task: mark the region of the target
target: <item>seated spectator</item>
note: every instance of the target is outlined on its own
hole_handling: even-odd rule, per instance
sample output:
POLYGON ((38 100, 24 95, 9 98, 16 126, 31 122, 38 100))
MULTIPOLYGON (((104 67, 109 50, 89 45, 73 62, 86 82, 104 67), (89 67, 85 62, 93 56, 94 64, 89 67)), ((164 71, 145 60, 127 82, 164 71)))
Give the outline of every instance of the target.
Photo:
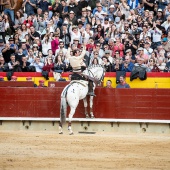
POLYGON ((119 79, 120 83, 115 87, 118 88, 130 88, 129 84, 127 84, 125 80, 125 76, 121 75, 119 79))
POLYGON ((147 70, 145 71, 150 72, 160 72, 160 71, 157 65, 156 64, 155 59, 150 58, 148 63, 147 66, 147 70))
POLYGON ((34 62, 30 64, 30 66, 34 66, 36 70, 36 72, 40 72, 41 73, 44 65, 45 64, 40 61, 40 57, 36 57, 34 62))
POLYGON ((53 59, 51 58, 47 58, 45 61, 44 68, 43 66, 43 71, 53 72, 54 68, 54 66, 53 59))
POLYGON ((60 55, 59 55, 57 56, 56 57, 54 63, 54 72, 60 73, 64 72, 64 70, 66 67, 66 65, 62 60, 60 55))
POLYGON ((16 61, 16 58, 14 54, 11 54, 10 59, 11 59, 8 63, 9 71, 16 72, 21 72, 20 64, 19 61, 16 61))
POLYGON ((27 61, 27 57, 25 56, 23 56, 21 61, 20 64, 20 65, 22 72, 30 72, 29 68, 30 64, 31 63, 27 61))
POLYGON ((121 71, 122 67, 122 63, 121 65, 120 59, 115 59, 115 62, 112 66, 112 72, 121 71))
POLYGON ((143 58, 145 63, 147 63, 148 59, 149 59, 148 55, 144 54, 144 48, 140 47, 138 49, 138 56, 137 54, 136 59, 143 58))
POLYGON ((112 81, 111 80, 107 80, 106 83, 105 89, 106 88, 113 88, 112 85, 112 81))
POLYGON ((102 59, 102 64, 104 67, 106 72, 111 72, 112 65, 109 60, 106 56, 103 56, 102 59))
POLYGON ((5 63, 5 61, 3 57, 1 55, 0 60, 0 72, 7 72, 9 70, 8 65, 9 64, 5 63))

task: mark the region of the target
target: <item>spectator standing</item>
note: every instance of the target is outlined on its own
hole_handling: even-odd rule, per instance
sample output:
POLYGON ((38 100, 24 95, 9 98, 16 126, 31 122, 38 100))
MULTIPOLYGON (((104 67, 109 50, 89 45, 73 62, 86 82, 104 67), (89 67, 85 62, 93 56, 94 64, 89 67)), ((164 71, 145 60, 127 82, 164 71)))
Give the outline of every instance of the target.
POLYGON ((0 17, 0 35, 2 36, 4 43, 6 43, 5 36, 5 23, 3 18, 2 17, 1 15, 0 17))
POLYGON ((2 0, 1 6, 2 4, 4 7, 4 12, 5 14, 9 14, 12 21, 13 23, 14 21, 14 10, 17 4, 17 0, 2 0))
POLYGON ((24 0, 23 4, 22 5, 23 8, 25 8, 25 12, 28 16, 31 15, 35 14, 34 9, 35 11, 36 5, 36 4, 35 0, 24 0))

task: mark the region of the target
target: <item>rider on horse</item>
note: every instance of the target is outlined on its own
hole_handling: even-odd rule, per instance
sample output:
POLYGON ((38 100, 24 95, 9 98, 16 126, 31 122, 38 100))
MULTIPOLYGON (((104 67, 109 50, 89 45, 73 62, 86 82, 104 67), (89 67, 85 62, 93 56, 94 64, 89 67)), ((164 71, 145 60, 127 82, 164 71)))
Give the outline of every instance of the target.
POLYGON ((86 51, 86 45, 84 44, 82 53, 80 55, 80 49, 78 49, 78 48, 73 51, 73 56, 70 55, 70 50, 72 49, 68 48, 68 57, 70 62, 70 66, 71 65, 73 69, 73 73, 71 79, 72 80, 87 80, 88 78, 89 84, 88 83, 89 90, 88 95, 93 96, 95 96, 93 88, 93 84, 94 78, 90 77, 86 77, 86 76, 82 74, 82 66, 84 66, 85 65, 83 61, 86 51))

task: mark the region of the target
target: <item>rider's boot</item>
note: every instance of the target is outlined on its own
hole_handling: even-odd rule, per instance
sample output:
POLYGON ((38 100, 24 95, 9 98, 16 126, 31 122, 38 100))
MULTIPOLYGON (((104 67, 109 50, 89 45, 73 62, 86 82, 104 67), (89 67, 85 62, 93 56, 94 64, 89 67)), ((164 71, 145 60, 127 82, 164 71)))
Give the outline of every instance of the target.
POLYGON ((89 80, 88 86, 89 90, 87 95, 93 96, 97 96, 94 94, 93 85, 93 81, 89 80))

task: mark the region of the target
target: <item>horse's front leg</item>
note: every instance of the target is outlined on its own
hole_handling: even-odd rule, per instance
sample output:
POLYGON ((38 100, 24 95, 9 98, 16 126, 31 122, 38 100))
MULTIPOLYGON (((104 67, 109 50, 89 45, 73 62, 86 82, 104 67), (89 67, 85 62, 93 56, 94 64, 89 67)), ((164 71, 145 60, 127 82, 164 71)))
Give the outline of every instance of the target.
POLYGON ((87 98, 86 96, 83 100, 85 110, 85 114, 86 118, 90 118, 89 117, 87 109, 87 98))
POLYGON ((75 112, 75 108, 71 107, 70 113, 69 116, 69 120, 68 125, 69 135, 73 135, 73 130, 72 132, 71 123, 72 119, 75 112))
POLYGON ((90 114, 91 118, 94 118, 93 109, 93 96, 90 96, 90 114))
POLYGON ((60 123, 59 121, 59 134, 63 134, 62 125, 61 121, 60 123))

